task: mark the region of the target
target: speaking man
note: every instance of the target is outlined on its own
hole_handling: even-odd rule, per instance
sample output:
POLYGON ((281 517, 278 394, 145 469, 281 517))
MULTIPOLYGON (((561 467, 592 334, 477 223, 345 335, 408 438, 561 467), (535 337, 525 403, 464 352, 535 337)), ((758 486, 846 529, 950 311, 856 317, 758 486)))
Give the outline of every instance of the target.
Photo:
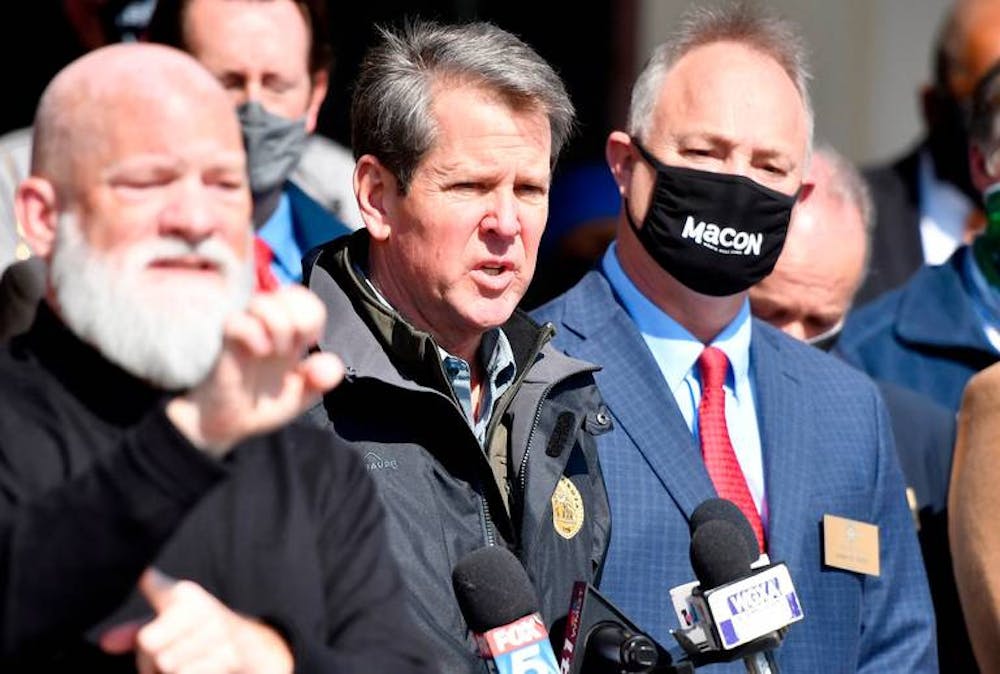
POLYGON ((546 217, 552 167, 571 128, 574 111, 558 75, 527 45, 508 32, 486 23, 450 26, 419 22, 385 33, 363 62, 352 104, 352 145, 358 158, 354 186, 367 229, 318 250, 307 284, 325 301, 331 318, 319 346, 341 354, 349 371, 346 383, 327 397, 317 416, 364 457, 389 514, 390 542, 404 571, 412 610, 434 647, 441 672, 485 671, 451 587, 452 566, 466 554, 485 545, 504 545, 516 552, 536 586, 547 626, 567 613, 573 581, 594 579, 603 559, 609 525, 606 496, 598 465, 594 437, 608 428, 589 364, 566 357, 551 347, 552 327, 539 325, 515 309, 530 282, 546 217))

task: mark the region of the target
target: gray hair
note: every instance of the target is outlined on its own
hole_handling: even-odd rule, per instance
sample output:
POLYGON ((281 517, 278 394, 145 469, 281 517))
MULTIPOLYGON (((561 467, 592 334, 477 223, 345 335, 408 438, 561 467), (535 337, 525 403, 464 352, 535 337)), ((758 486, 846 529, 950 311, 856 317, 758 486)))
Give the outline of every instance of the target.
POLYGON ((875 212, 870 189, 867 183, 854 163, 847 159, 828 144, 820 143, 814 150, 814 160, 818 158, 827 162, 830 168, 829 184, 825 187, 837 201, 850 205, 858 211, 862 220, 865 236, 865 258, 863 268, 866 276, 872 245, 872 241, 875 225, 875 212))
POLYGON ((788 75, 800 95, 807 118, 809 144, 811 148, 814 122, 814 114, 807 84, 809 77, 804 41, 791 23, 766 10, 755 2, 740 1, 722 6, 692 8, 684 14, 676 31, 663 43, 657 46, 633 85, 627 127, 629 135, 641 138, 648 133, 653 111, 663 79, 672 67, 687 53, 700 46, 722 41, 731 41, 743 44, 774 59, 788 75))
POLYGON ((366 154, 373 155, 395 174, 404 193, 416 168, 435 140, 435 124, 431 109, 434 85, 441 82, 479 86, 499 94, 508 105, 517 110, 539 109, 547 113, 551 134, 551 166, 555 166, 556 159, 574 128, 574 109, 562 81, 550 65, 518 37, 489 23, 478 22, 461 25, 445 25, 417 20, 406 24, 396 31, 380 27, 381 42, 369 51, 362 62, 351 107, 352 145, 356 158, 366 154))
POLYGON ((979 149, 985 160, 988 173, 995 177, 1000 166, 995 165, 1000 156, 1000 98, 1000 63, 990 68, 977 84, 972 97, 972 107, 969 131, 970 143, 979 149))

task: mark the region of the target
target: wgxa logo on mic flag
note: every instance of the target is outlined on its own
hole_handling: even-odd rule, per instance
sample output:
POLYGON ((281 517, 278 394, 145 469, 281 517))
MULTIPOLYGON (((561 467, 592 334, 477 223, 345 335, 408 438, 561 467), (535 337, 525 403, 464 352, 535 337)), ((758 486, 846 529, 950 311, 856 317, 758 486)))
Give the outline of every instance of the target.
POLYGON ((536 613, 524 617, 512 623, 498 627, 476 637, 481 655, 490 661, 492 671, 498 674, 558 674, 559 670, 548 637, 547 631, 541 617, 536 613))
POLYGON ((731 649, 802 619, 803 613, 787 567, 779 563, 743 579, 706 592, 705 598, 724 649, 731 649))

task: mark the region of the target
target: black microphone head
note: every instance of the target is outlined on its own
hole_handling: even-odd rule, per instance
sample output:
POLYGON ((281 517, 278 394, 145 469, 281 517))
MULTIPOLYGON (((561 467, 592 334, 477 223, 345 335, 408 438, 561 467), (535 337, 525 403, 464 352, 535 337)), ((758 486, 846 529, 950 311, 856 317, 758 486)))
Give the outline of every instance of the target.
POLYGON ((704 501, 695 509, 690 518, 690 530, 692 534, 701 526, 708 521, 719 520, 730 522, 739 530, 742 539, 746 542, 748 549, 754 560, 760 556, 760 547, 755 532, 746 517, 737 505, 729 500, 721 498, 712 498, 704 501))
POLYGON ((481 634, 497 627, 511 623, 525 616, 538 612, 539 602, 531 581, 519 560, 506 547, 490 546, 476 550, 462 558, 456 565, 452 574, 453 587, 462 613, 470 629, 475 632, 481 634))
POLYGON ((712 589, 747 576, 751 571, 750 566, 756 559, 742 542, 742 535, 739 528, 727 520, 718 519, 707 521, 700 525, 693 533, 690 548, 690 559, 692 567, 703 591, 712 589))

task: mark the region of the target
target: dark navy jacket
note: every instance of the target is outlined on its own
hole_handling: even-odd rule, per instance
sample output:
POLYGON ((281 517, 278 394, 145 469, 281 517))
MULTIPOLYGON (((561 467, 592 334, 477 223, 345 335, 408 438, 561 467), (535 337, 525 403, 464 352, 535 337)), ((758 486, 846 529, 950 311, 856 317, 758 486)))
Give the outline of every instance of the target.
POLYGON ((972 375, 1000 359, 1000 355, 989 342, 965 286, 962 270, 969 249, 963 246, 944 265, 923 268, 905 285, 858 309, 849 315, 835 351, 848 362, 872 376, 919 392, 951 410, 958 411, 964 386, 972 375))
POLYGON ((295 184, 290 181, 285 184, 285 194, 288 195, 295 237, 302 251, 307 252, 313 248, 352 231, 350 227, 343 223, 295 184))

